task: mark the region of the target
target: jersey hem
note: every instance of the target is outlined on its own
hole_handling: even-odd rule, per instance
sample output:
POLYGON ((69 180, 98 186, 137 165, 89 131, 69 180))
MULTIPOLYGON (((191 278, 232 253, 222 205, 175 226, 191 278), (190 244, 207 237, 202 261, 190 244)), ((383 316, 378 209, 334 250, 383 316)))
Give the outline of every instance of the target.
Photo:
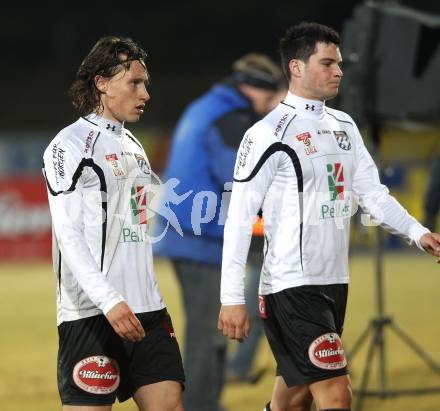
MULTIPOLYGON (((102 311, 98 309, 94 309, 96 310, 91 310, 81 314, 82 315, 74 314, 68 315, 64 315, 57 319, 57 327, 64 322, 73 321, 88 318, 99 315, 105 315, 102 311)), ((166 304, 162 303, 157 306, 143 306, 137 307, 129 306, 135 314, 157 311, 166 308, 166 304)))
POLYGON ((349 278, 350 277, 346 276, 338 278, 333 278, 326 281, 326 280, 310 278, 305 278, 297 281, 293 281, 287 282, 281 286, 271 287, 263 287, 258 294, 263 295, 268 295, 276 293, 284 290, 290 288, 297 287, 305 285, 321 285, 344 284, 349 284, 349 278))

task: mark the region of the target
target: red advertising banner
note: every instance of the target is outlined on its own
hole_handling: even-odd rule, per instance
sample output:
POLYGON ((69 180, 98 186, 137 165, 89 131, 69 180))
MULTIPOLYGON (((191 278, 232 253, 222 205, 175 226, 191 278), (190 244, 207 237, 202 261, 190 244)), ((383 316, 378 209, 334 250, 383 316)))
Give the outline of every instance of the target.
POLYGON ((45 183, 43 177, 35 176, 21 177, 0 177, 0 261, 13 260, 47 259, 51 257, 51 220, 45 183))

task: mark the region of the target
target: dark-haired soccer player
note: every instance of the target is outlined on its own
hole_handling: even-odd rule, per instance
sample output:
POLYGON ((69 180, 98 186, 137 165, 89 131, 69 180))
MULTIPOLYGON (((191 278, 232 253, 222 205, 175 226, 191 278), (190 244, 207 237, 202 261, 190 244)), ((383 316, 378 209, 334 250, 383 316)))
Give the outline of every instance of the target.
POLYGON ((288 29, 280 45, 282 64, 289 83, 289 91, 285 99, 270 113, 246 132, 237 157, 231 201, 224 236, 221 295, 222 306, 219 318, 219 329, 232 339, 241 339, 247 336, 249 329, 248 315, 244 303, 244 270, 255 213, 262 207, 265 224, 265 256, 260 284, 260 313, 263 318, 266 334, 277 362, 277 375, 272 399, 265 409, 276 411, 309 411, 313 399, 319 411, 345 411, 351 408, 351 388, 345 353, 340 338, 344 323, 348 286, 349 219, 352 214, 352 200, 356 199, 362 208, 378 220, 384 228, 433 255, 440 257, 440 235, 431 232, 416 221, 388 192, 387 188, 380 183, 377 169, 354 122, 348 114, 325 107, 325 101, 336 96, 342 77, 339 34, 330 28, 316 23, 302 23, 288 29))

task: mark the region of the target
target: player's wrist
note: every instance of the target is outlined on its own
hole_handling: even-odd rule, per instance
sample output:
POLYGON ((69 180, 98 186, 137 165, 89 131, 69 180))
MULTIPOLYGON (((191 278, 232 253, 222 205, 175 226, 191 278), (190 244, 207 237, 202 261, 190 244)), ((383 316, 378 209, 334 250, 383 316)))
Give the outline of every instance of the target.
POLYGON ((243 300, 241 301, 230 302, 225 302, 221 301, 221 305, 224 306, 240 306, 245 305, 245 301, 243 300))
POLYGON ((426 234, 430 233, 430 230, 427 228, 418 223, 413 225, 410 229, 409 237, 413 240, 417 247, 423 251, 426 251, 422 245, 421 242, 422 237, 426 234))
POLYGON ((111 311, 115 306, 121 302, 125 302, 125 300, 117 291, 113 292, 110 299, 104 303, 101 309, 104 315, 107 315, 109 311, 111 311))

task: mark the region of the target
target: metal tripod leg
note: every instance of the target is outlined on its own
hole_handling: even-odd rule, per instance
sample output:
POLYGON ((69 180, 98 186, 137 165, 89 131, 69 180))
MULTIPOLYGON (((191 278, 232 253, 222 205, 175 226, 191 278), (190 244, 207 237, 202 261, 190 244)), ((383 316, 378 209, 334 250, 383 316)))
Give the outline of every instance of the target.
POLYGON ((421 348, 421 346, 416 343, 403 329, 398 326, 393 322, 391 322, 390 325, 393 330, 412 350, 435 372, 440 374, 440 365, 433 360, 428 354, 428 353, 421 348))
POLYGON ((361 381, 360 388, 358 392, 358 395, 356 403, 355 411, 361 411, 365 392, 368 385, 369 376, 371 371, 371 365, 375 347, 377 340, 377 336, 378 330, 377 328, 373 331, 373 335, 370 341, 370 345, 369 346, 361 381))
MULTIPOLYGON (((354 391, 357 395, 357 399, 354 410, 357 411, 362 411, 365 397, 375 397, 384 398, 405 395, 423 395, 427 394, 440 393, 440 387, 434 387, 391 390, 387 388, 386 372, 385 337, 384 333, 386 326, 390 326, 393 331, 435 372, 440 374, 440 365, 433 360, 405 331, 395 324, 391 317, 385 316, 374 319, 371 321, 370 325, 358 339, 355 344, 356 352, 367 338, 370 331, 373 333, 369 345, 367 355, 362 373, 362 377, 359 389, 354 391), (371 371, 371 368, 376 348, 379 352, 379 388, 376 390, 368 390, 367 388, 371 371)), ((353 356, 353 349, 350 355, 353 356)))
POLYGON ((372 332, 372 321, 365 329, 362 334, 358 337, 350 351, 347 355, 347 359, 350 360, 354 357, 357 352, 367 338, 370 332, 372 332))

